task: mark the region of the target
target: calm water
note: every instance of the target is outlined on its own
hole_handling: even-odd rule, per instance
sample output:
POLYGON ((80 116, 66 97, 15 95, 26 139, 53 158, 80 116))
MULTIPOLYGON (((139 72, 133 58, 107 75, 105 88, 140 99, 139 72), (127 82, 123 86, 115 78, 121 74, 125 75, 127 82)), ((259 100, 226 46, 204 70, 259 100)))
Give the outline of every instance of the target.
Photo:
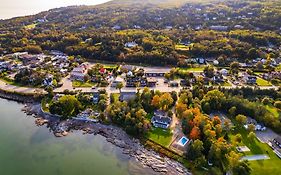
POLYGON ((31 15, 54 8, 56 8, 75 5, 94 5, 104 3, 110 0, 78 0, 80 1, 74 0, 0 0, 0 19, 5 19, 20 16, 31 15))
POLYGON ((126 155, 122 154, 120 149, 109 143, 101 136, 83 135, 80 132, 72 133, 67 137, 59 138, 54 137, 45 126, 39 127, 35 125, 33 117, 27 117, 20 109, 24 106, 18 103, 0 99, 0 175, 74 175, 116 175, 139 174, 143 175, 152 173, 151 169, 145 169, 138 163, 131 159, 126 155))

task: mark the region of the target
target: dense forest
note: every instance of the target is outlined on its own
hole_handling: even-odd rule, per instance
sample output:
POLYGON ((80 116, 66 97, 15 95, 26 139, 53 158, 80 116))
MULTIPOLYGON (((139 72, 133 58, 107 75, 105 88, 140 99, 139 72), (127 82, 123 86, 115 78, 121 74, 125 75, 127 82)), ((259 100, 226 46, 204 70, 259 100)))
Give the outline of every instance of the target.
MULTIPOLYGON (((267 1, 215 1, 198 1, 186 0, 174 1, 166 0, 161 3, 157 1, 146 1, 141 3, 129 0, 119 0, 96 6, 79 6, 54 9, 36 15, 0 21, 0 54, 22 51, 28 51, 32 53, 38 53, 48 50, 59 50, 75 56, 80 55, 85 58, 111 61, 141 63, 159 65, 174 65, 188 58, 199 57, 217 57, 221 56, 241 59, 242 61, 251 60, 258 57, 266 58, 268 53, 267 47, 275 48, 281 44, 280 28, 281 24, 281 2, 273 0, 267 1), (126 47, 127 42, 135 42, 135 47, 126 47), (186 49, 176 49, 179 44, 186 46, 186 49)), ((278 56, 274 48, 271 55, 278 56)))

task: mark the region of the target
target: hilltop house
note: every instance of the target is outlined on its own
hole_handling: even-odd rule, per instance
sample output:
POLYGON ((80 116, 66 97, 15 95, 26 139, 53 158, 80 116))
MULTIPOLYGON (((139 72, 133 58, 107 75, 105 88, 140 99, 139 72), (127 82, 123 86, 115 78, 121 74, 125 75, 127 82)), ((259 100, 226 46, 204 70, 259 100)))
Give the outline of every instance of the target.
POLYGON ((130 48, 132 48, 137 46, 139 45, 135 42, 127 42, 126 44, 125 42, 125 47, 130 48))
POLYGON ((156 127, 157 127, 165 129, 169 128, 170 125, 172 120, 171 119, 167 114, 166 112, 159 110, 158 110, 154 112, 154 116, 152 117, 151 122, 155 128, 156 127))
POLYGON ((228 30, 228 26, 214 25, 209 27, 211 28, 209 29, 219 31, 224 31, 228 30))

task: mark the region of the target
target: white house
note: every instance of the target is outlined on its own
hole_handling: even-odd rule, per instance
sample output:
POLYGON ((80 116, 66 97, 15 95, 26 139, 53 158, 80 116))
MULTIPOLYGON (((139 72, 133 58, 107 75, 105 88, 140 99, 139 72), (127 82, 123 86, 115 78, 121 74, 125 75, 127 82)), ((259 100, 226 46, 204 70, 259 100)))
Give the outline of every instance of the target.
POLYGON ((81 64, 79 67, 74 68, 71 73, 71 79, 75 80, 84 81, 84 79, 87 73, 88 68, 88 64, 86 63, 81 64))
POLYGON ((135 42, 127 42, 126 44, 125 42, 125 47, 130 48, 132 48, 137 46, 139 45, 135 42))

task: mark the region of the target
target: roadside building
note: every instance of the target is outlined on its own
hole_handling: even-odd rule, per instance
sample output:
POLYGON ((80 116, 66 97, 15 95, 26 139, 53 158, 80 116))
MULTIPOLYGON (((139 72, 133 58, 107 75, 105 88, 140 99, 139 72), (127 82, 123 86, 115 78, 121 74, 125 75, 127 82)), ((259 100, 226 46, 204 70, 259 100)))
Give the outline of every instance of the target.
POLYGON ((170 125, 172 120, 167 114, 166 112, 159 110, 158 110, 154 112, 154 116, 152 117, 151 122, 155 128, 156 127, 165 129, 169 128, 170 125))
POLYGON ((157 79, 153 77, 149 77, 148 79, 147 77, 147 86, 150 87, 155 87, 157 84, 157 79))
POLYGON ((129 101, 135 98, 136 96, 136 92, 135 91, 132 91, 128 92, 121 92, 119 99, 121 102, 125 101, 129 101))
POLYGON ((169 81, 169 86, 172 87, 179 87, 179 83, 175 81, 171 81, 170 83, 169 81))
POLYGON ((124 83, 125 82, 123 78, 119 77, 118 77, 112 82, 111 87, 115 87, 120 83, 124 83))

